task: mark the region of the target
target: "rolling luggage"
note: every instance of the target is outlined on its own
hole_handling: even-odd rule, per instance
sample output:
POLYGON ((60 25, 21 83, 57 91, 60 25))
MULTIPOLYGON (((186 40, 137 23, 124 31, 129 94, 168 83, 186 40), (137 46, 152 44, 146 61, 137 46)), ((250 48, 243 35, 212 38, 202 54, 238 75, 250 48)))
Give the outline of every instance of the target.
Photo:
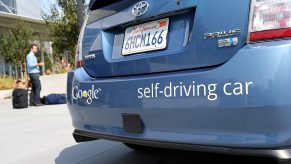
POLYGON ((17 89, 17 88, 13 90, 12 97, 12 104, 14 109, 17 109, 28 108, 28 91, 25 89, 17 89))

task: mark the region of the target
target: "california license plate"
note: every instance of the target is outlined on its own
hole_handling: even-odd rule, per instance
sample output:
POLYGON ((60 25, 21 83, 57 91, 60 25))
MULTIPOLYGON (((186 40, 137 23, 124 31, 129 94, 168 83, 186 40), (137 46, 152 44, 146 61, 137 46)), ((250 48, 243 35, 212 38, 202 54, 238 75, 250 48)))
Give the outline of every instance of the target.
POLYGON ((169 23, 169 18, 165 18, 165 19, 158 20, 142 24, 127 28, 125 31, 124 41, 123 42, 122 55, 126 55, 155 50, 165 49, 167 45, 167 38, 169 23))

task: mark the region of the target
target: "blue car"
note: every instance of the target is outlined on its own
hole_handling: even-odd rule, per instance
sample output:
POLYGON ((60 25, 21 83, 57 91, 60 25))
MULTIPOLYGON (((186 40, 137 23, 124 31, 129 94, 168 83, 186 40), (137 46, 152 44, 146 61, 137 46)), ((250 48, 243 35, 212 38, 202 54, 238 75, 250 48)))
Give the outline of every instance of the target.
POLYGON ((105 139, 119 141, 136 150, 142 150, 149 147, 154 147, 257 156, 266 156, 274 158, 281 162, 288 162, 291 156, 291 0, 148 0, 91 0, 89 7, 89 13, 81 31, 77 47, 76 60, 76 68, 68 73, 67 84, 67 101, 74 128, 73 136, 78 143, 98 139, 105 139))

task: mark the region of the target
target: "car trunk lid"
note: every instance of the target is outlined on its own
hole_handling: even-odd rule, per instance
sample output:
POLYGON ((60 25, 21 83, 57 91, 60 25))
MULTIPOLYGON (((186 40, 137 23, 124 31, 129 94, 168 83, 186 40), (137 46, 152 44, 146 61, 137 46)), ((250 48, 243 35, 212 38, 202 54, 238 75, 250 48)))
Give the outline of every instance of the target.
MULTIPOLYGON (((122 1, 116 0, 111 0, 109 3, 93 7, 93 0, 90 4, 92 9, 89 15, 87 24, 85 28, 82 43, 82 53, 84 62, 83 66, 89 75, 93 77, 107 77, 137 75, 149 74, 194 69, 198 69, 220 65, 229 60, 245 44, 247 40, 249 1, 241 0, 234 1, 230 0, 215 1, 211 0, 170 0, 162 0, 158 1, 152 0, 147 0, 148 6, 147 10, 142 16, 134 16, 132 10, 139 1, 135 0, 122 1), (154 49, 142 52, 142 50, 135 52, 123 53, 128 39, 126 35, 131 28, 141 26, 146 27, 146 24, 167 20, 167 28, 168 32, 165 38, 167 44, 159 49, 154 49)), ((128 42, 134 42, 134 38, 128 42)), ((95 4, 100 1, 95 0, 95 4)), ((156 39, 160 39, 157 34, 156 39)), ((139 46, 139 43, 134 44, 139 46)))

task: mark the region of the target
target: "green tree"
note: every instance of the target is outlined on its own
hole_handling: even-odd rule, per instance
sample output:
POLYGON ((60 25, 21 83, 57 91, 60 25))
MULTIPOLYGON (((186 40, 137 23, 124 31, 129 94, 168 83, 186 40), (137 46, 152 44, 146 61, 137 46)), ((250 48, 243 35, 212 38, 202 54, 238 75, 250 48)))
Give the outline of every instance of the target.
MULTIPOLYGON (((77 15, 77 4, 76 0, 57 0, 57 4, 51 4, 49 13, 43 13, 43 18, 48 26, 52 40, 53 43, 52 48, 53 46, 53 51, 57 54, 61 54, 65 53, 66 48, 67 49, 69 54, 69 61, 70 63, 74 63, 74 59, 76 46, 78 38, 79 32, 78 20, 77 15)), ((84 5, 84 0, 83 3, 84 5)))
POLYGON ((1 35, 0 42, 0 56, 5 59, 5 61, 16 66, 18 71, 18 78, 22 77, 21 76, 21 67, 22 65, 25 71, 26 68, 26 62, 25 64, 26 53, 28 52, 30 43, 33 39, 33 34, 32 30, 28 24, 21 20, 17 20, 9 29, 8 32, 1 35))

